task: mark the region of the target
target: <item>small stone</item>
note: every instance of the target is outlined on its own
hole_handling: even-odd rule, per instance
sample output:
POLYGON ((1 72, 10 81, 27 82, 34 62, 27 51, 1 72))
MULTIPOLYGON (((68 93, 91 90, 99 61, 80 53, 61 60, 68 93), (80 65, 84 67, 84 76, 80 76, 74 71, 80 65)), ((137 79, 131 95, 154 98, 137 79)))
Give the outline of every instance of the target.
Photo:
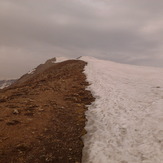
POLYGON ((19 114, 20 112, 16 109, 14 109, 13 114, 19 114))
POLYGON ((76 102, 78 102, 78 99, 75 97, 71 98, 76 102))
POLYGON ((10 126, 12 125, 16 125, 20 123, 21 122, 17 120, 13 120, 6 123, 6 124, 10 126))
POLYGON ((44 128, 44 131, 47 132, 49 130, 46 128, 44 128))
POLYGON ((29 98, 29 102, 34 102, 34 100, 30 99, 29 98))
POLYGON ((41 112, 45 110, 41 108, 40 108, 37 110, 41 112))
POLYGON ((16 147, 17 150, 23 152, 29 150, 31 148, 26 144, 18 144, 16 147))

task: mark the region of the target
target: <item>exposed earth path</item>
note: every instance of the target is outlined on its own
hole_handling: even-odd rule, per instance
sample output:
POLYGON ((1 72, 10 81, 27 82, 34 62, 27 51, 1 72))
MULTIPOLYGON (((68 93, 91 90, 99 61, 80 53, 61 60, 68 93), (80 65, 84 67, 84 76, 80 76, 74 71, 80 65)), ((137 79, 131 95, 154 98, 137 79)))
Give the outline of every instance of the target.
POLYGON ((81 139, 85 132, 84 128, 86 119, 85 118, 86 105, 90 104, 94 99, 89 91, 84 89, 88 86, 85 75, 83 73, 83 69, 87 62, 74 60, 71 60, 55 64, 41 73, 33 76, 32 78, 26 81, 0 91, 0 163, 42 163, 46 162, 61 163, 79 163, 81 162, 83 143, 81 139))

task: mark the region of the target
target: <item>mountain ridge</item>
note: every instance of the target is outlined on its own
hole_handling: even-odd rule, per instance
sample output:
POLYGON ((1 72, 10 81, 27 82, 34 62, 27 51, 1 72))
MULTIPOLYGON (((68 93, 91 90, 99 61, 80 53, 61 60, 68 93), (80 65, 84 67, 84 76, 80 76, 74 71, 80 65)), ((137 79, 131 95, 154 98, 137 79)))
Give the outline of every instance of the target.
POLYGON ((56 63, 52 66, 49 67, 42 72, 34 75, 32 77, 17 84, 16 83, 7 88, 0 91, 0 128, 3 128, 3 132, 0 130, 0 136, 2 141, 0 141, 0 162, 6 163, 14 161, 18 163, 27 162, 36 162, 40 163, 47 162, 59 162, 63 163, 68 162, 81 162, 83 143, 81 138, 85 133, 84 127, 86 121, 85 117, 86 105, 90 104, 94 99, 91 94, 86 88, 89 84, 86 82, 86 78, 83 72, 86 62, 77 60, 69 60, 60 63, 56 63))

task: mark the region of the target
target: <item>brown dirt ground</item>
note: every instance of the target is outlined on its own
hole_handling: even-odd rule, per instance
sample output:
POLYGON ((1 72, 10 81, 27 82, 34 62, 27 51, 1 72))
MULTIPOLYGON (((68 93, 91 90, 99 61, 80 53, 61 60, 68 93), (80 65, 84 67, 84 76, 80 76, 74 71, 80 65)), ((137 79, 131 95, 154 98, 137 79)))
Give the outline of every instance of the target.
POLYGON ((0 163, 42 163, 46 162, 55 163, 80 163, 81 161, 83 144, 81 137, 86 133, 84 129, 86 120, 85 117, 86 105, 89 105, 94 99, 89 91, 84 89, 88 86, 85 75, 82 73, 86 62, 70 60, 60 63, 58 63, 39 74, 35 76, 31 79, 23 83, 0 91, 0 163))

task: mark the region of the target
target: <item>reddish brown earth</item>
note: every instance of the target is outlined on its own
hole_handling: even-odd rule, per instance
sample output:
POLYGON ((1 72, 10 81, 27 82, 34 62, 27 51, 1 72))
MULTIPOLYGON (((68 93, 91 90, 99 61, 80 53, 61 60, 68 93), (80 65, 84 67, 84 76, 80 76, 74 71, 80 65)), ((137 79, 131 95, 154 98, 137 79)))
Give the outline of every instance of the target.
POLYGON ((84 89, 88 86, 85 75, 83 73, 83 69, 86 63, 82 61, 69 60, 61 63, 57 63, 39 74, 35 75, 27 81, 15 85, 1 91, 0 92, 0 163, 42 163, 46 162, 55 163, 81 163, 83 143, 81 138, 85 133, 84 127, 86 119, 85 118, 86 105, 90 104, 94 99, 89 91, 84 89))

